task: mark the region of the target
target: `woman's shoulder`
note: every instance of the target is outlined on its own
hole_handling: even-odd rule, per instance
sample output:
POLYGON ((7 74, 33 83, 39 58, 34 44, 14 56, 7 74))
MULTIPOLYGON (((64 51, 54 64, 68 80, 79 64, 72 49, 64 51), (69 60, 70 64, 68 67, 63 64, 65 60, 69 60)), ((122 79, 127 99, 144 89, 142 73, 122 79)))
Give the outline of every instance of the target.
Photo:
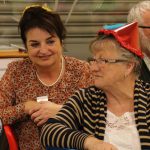
POLYGON ((15 60, 9 63, 6 70, 6 73, 17 74, 22 74, 23 72, 26 73, 24 72, 28 73, 26 72, 31 72, 32 69, 33 71, 33 66, 31 61, 29 60, 31 59, 26 58, 24 59, 15 60))
POLYGON ((99 88, 95 87, 97 86, 92 85, 92 86, 87 87, 89 88, 84 88, 86 92, 86 93, 90 93, 92 95, 100 96, 104 95, 104 91, 99 88))
POLYGON ((148 82, 146 82, 142 80, 138 79, 135 84, 135 93, 140 93, 141 96, 142 94, 145 98, 145 96, 148 97, 146 96, 150 97, 150 83, 148 82))
POLYGON ((29 58, 24 58, 26 59, 22 58, 24 59, 17 59, 9 63, 8 66, 10 68, 16 68, 19 69, 17 68, 23 69, 21 68, 32 66, 32 64, 29 58))
POLYGON ((78 69, 85 68, 89 68, 89 64, 84 60, 76 59, 78 58, 68 56, 64 56, 66 67, 69 69, 75 68, 78 69))
POLYGON ((30 60, 28 59, 18 59, 20 60, 15 60, 9 63, 7 68, 3 76, 2 75, 2 79, 3 81, 10 80, 17 82, 21 79, 23 80, 24 79, 23 76, 30 76, 33 71, 32 70, 32 66, 33 66, 30 60))
POLYGON ((100 105, 101 101, 104 105, 106 103, 106 99, 105 101, 106 96, 104 92, 100 89, 94 86, 91 86, 87 88, 79 88, 81 89, 74 91, 76 92, 72 95, 71 100, 72 98, 78 101, 80 101, 85 104, 87 103, 90 104, 94 105, 99 103, 100 105))
POLYGON ((87 95, 91 97, 100 98, 100 97, 105 95, 104 91, 100 89, 93 85, 85 88, 81 88, 75 92, 78 93, 79 93, 83 95, 87 95))
POLYGON ((137 87, 145 89, 146 88, 150 88, 150 83, 148 82, 146 82, 142 80, 138 79, 136 82, 137 87))

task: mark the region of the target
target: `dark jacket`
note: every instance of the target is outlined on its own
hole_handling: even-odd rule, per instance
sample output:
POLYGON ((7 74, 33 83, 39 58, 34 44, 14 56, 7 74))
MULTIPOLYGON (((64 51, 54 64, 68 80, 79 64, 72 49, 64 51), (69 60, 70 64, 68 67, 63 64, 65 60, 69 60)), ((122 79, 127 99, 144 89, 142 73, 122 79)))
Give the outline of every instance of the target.
POLYGON ((150 84, 150 71, 146 65, 143 59, 142 63, 141 74, 140 79, 141 79, 146 82, 149 82, 150 84))

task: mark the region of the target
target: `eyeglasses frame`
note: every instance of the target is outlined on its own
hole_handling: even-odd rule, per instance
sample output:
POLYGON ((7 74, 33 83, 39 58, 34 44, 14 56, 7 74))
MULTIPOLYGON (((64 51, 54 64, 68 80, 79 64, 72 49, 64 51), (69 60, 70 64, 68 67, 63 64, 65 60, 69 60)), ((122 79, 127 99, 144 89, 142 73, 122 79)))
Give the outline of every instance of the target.
POLYGON ((148 29, 146 28, 150 29, 150 26, 146 26, 140 25, 138 26, 139 28, 148 29))
POLYGON ((99 58, 97 59, 90 57, 89 56, 88 61, 89 63, 93 63, 92 62, 99 64, 103 64, 112 63, 110 64, 123 62, 128 62, 128 60, 124 59, 111 59, 99 58))

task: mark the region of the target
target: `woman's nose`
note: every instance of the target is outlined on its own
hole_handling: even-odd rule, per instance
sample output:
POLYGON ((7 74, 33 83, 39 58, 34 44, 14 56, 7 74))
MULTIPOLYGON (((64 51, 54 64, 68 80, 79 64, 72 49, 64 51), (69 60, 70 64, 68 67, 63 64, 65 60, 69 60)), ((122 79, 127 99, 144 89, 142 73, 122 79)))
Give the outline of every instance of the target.
POLYGON ((47 52, 49 48, 49 46, 48 45, 44 43, 45 44, 41 44, 40 52, 43 53, 47 52))

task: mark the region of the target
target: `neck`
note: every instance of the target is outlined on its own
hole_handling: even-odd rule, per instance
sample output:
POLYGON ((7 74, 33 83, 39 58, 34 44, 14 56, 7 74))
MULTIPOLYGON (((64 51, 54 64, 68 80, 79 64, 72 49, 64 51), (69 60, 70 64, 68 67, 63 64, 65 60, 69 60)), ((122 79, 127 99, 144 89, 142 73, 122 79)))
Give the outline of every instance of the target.
POLYGON ((111 87, 111 90, 109 90, 105 92, 107 99, 107 106, 110 111, 119 116, 125 113, 126 112, 128 112, 133 111, 134 107, 133 108, 134 104, 134 92, 135 80, 126 80, 126 81, 119 84, 116 84, 115 87, 111 87))
POLYGON ((39 67, 41 68, 37 67, 36 68, 36 73, 41 77, 45 77, 46 78, 47 77, 52 78, 57 76, 60 72, 61 68, 61 63, 60 65, 56 65, 59 67, 54 66, 56 67, 39 67))
POLYGON ((112 87, 107 90, 105 91, 107 92, 105 92, 109 102, 109 99, 113 99, 113 101, 110 101, 110 103, 114 101, 119 102, 117 103, 122 103, 122 102, 124 103, 123 99, 133 99, 134 91, 135 79, 133 80, 134 79, 128 80, 127 80, 123 82, 119 83, 117 83, 112 87))
POLYGON ((134 79, 134 81, 130 81, 119 84, 111 89, 112 90, 107 91, 106 94, 108 97, 115 97, 113 98, 119 101, 122 101, 120 97, 125 98, 133 98, 133 92, 135 81, 134 79))
POLYGON ((47 86, 51 86, 55 84, 55 82, 56 84, 59 79, 60 81, 60 77, 61 78, 64 71, 64 61, 62 56, 61 62, 57 65, 57 68, 56 66, 52 67, 45 68, 41 67, 43 68, 37 68, 37 73, 36 71, 37 76, 41 83, 47 86))

